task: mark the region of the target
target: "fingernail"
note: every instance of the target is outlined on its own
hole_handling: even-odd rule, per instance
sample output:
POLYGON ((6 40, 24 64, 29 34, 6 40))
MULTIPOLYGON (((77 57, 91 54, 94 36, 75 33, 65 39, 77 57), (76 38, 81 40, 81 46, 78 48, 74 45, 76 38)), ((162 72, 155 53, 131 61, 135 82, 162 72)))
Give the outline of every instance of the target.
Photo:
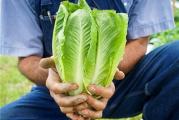
POLYGON ((79 111, 78 114, 82 115, 83 117, 87 117, 88 113, 87 114, 86 110, 81 110, 83 111, 79 111))
POLYGON ((78 114, 82 114, 82 112, 80 111, 78 111, 78 114))
POLYGON ((74 83, 71 85, 72 89, 77 89, 78 87, 78 85, 74 83))
POLYGON ((117 73, 117 79, 120 80, 124 78, 124 74, 123 76, 124 73, 120 71, 117 73))
POLYGON ((118 80, 120 80, 122 78, 120 73, 118 73, 117 76, 118 80))
POLYGON ((121 80, 122 79, 124 79, 125 75, 124 73, 120 71, 121 80))
POLYGON ((90 86, 89 88, 90 92, 94 92, 93 93, 95 92, 95 87, 94 86, 90 86))
POLYGON ((86 101, 88 99, 85 97, 81 97, 83 98, 78 98, 76 101, 77 104, 81 103, 86 101))
POLYGON ((76 99, 75 103, 74 101, 75 105, 82 103, 84 100, 80 98, 79 98, 77 99, 76 99))
POLYGON ((83 115, 82 111, 79 111, 78 114, 83 115))
POLYGON ((87 96, 82 96, 81 99, 83 99, 85 102, 87 100, 87 96))
POLYGON ((82 110, 82 113, 86 115, 87 114, 88 114, 87 110, 82 110))

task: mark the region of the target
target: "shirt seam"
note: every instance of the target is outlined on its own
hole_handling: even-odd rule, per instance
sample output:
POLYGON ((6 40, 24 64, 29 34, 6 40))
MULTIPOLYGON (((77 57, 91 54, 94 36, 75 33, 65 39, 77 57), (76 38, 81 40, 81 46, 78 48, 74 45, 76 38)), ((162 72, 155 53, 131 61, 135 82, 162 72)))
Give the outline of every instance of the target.
POLYGON ((173 23, 175 21, 173 19, 169 19, 168 21, 167 19, 165 20, 157 23, 151 24, 153 23, 147 24, 145 24, 136 26, 132 26, 128 27, 128 31, 130 28, 131 30, 135 29, 139 27, 142 28, 140 27, 152 26, 164 24, 169 23, 173 23))
POLYGON ((175 28, 175 24, 173 20, 171 19, 172 20, 167 20, 166 22, 166 20, 162 22, 159 22, 155 24, 147 24, 139 26, 135 26, 135 27, 128 28, 128 32, 127 37, 129 39, 135 39, 139 37, 143 37, 147 35, 147 36, 150 35, 162 32, 166 30, 173 29, 175 28), (139 34, 138 30, 139 32, 139 30, 143 31, 139 34))
POLYGON ((24 49, 35 48, 35 49, 39 47, 30 47, 28 48, 24 47, 20 47, 8 46, 0 45, 1 48, 13 48, 20 49, 24 49))
POLYGON ((31 47, 31 49, 27 48, 23 48, 13 47, 0 45, 0 55, 6 55, 21 56, 28 56, 29 54, 33 54, 41 56, 43 55, 42 51, 37 51, 38 48, 36 47, 31 47), (11 50, 14 49, 14 51, 28 49, 28 51, 24 52, 17 52, 19 53, 16 52, 12 53, 11 51, 10 53, 6 51, 9 50, 10 48, 11 50), (29 53, 33 51, 35 53, 29 53), (28 55, 25 55, 26 54, 28 55))

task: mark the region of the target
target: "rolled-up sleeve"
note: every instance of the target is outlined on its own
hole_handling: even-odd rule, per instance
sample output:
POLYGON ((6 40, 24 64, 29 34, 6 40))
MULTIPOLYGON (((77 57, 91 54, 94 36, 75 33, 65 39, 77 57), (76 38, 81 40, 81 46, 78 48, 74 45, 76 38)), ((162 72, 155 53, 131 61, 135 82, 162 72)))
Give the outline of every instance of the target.
POLYGON ((174 28, 175 27, 173 15, 170 0, 133 0, 132 4, 128 12, 129 18, 128 33, 127 38, 130 39, 136 39, 142 37, 151 35, 156 33, 161 32, 165 30, 174 28))
POLYGON ((27 56, 34 55, 42 56, 43 52, 42 37, 42 32, 39 26, 37 17, 26 0, 1 0, 0 3, 1 12, 0 17, 0 54, 3 55, 9 55, 23 57, 27 56))

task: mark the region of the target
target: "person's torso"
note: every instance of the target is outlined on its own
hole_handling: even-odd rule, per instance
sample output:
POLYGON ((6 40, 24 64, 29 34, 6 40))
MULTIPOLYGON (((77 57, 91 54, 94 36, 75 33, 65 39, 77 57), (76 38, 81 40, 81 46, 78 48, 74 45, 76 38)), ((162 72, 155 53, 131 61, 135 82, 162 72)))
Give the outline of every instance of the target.
MULTIPOLYGON (((35 10, 36 14, 39 19, 39 24, 41 28, 43 35, 42 41, 44 49, 43 54, 44 52, 43 57, 48 57, 52 55, 52 34, 55 20, 54 17, 56 14, 56 13, 58 10, 60 3, 63 0, 28 0, 28 1, 33 9, 35 10)), ((89 5, 93 10, 93 8, 102 9, 111 9, 115 10, 119 13, 126 13, 126 10, 122 2, 122 0, 86 0, 89 5)), ((70 0, 68 1, 76 3, 79 1, 77 0, 70 0)))

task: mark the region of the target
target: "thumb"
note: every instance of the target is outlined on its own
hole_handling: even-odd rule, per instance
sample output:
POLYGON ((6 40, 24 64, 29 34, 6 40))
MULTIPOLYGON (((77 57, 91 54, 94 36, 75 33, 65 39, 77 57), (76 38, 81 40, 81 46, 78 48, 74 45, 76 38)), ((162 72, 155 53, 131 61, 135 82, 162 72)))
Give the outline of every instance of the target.
POLYGON ((114 79, 119 80, 120 80, 124 79, 125 75, 124 73, 117 68, 114 78, 114 79))
POLYGON ((55 68, 55 63, 53 57, 52 55, 52 57, 44 58, 41 59, 39 64, 42 68, 46 69, 51 68, 55 68))

